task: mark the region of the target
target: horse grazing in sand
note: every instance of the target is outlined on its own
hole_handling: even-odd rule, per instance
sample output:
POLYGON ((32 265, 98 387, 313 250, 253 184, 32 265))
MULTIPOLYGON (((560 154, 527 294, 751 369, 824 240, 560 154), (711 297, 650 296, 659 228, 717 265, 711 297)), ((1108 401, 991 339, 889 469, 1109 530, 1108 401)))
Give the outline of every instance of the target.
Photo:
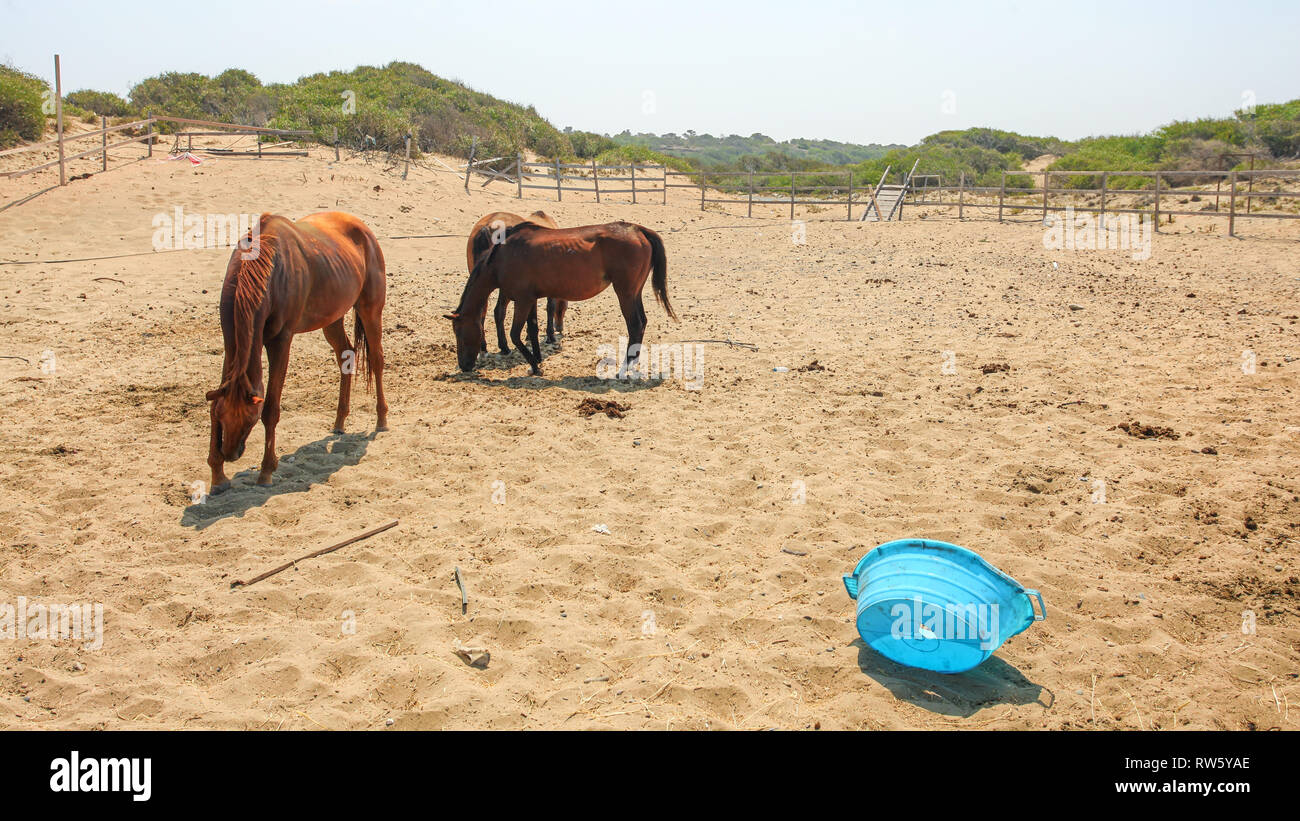
POLYGON ((540 375, 541 356, 537 330, 536 303, 540 296, 573 302, 592 298, 612 285, 619 300, 628 331, 627 367, 637 360, 647 322, 641 291, 653 271, 652 286, 659 303, 675 321, 677 317, 669 303, 666 285, 666 253, 659 234, 636 224, 621 222, 564 229, 548 229, 527 221, 506 229, 502 242, 493 242, 488 228, 479 229, 488 252, 477 258, 456 310, 444 317, 452 321, 456 339, 458 366, 464 372, 473 371, 481 345, 485 304, 493 288, 500 288, 502 298, 516 303, 510 337, 530 365, 533 375, 540 375), (527 320, 531 352, 524 344, 519 333, 527 320))
POLYGON ((371 230, 355 216, 339 212, 323 212, 293 222, 282 216, 261 214, 256 235, 250 232, 231 255, 221 294, 220 313, 225 352, 222 384, 205 396, 212 403, 209 463, 212 477, 211 493, 220 493, 230 486, 222 465, 242 457, 247 437, 260 416, 265 428, 265 448, 257 484, 268 485, 276 467, 275 432, 293 335, 321 329, 333 349, 340 372, 340 388, 334 431, 340 434, 349 411, 352 374, 358 367, 374 383, 377 398, 377 430, 386 430, 387 404, 384 397, 381 317, 386 295, 385 259, 371 230), (355 306, 354 336, 362 357, 347 339, 343 317, 355 306), (269 387, 263 388, 261 347, 266 349, 270 372, 269 387))
MULTIPOLYGON (((506 229, 525 221, 533 222, 543 227, 554 229, 559 226, 545 211, 533 211, 526 219, 510 212, 498 211, 484 216, 472 227, 467 245, 467 270, 472 273, 476 261, 492 244, 503 240, 506 229), (481 232, 484 227, 492 230, 486 238, 481 232)), ((547 331, 546 340, 548 344, 555 344, 557 334, 562 336, 564 316, 567 309, 567 301, 547 298, 547 331)), ((504 328, 505 313, 509 302, 504 296, 499 296, 494 314, 499 349, 502 354, 508 354, 510 350, 504 328)), ((485 333, 481 344, 483 352, 488 349, 485 333)), ((485 299, 483 310, 485 321, 487 304, 485 299)))

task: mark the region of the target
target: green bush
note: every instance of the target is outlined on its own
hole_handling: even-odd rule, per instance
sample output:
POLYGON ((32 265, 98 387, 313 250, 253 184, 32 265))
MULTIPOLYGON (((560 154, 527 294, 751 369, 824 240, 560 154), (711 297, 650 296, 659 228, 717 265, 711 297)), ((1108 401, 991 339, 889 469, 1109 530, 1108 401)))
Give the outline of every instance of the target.
POLYGON ((113 93, 84 89, 69 93, 64 98, 65 105, 73 105, 79 108, 98 115, 110 117, 123 117, 133 113, 130 104, 124 99, 113 93))
POLYGON ((6 147, 22 140, 33 141, 40 139, 44 132, 45 120, 43 109, 45 96, 49 91, 48 85, 38 77, 9 66, 0 66, 0 147, 6 147))

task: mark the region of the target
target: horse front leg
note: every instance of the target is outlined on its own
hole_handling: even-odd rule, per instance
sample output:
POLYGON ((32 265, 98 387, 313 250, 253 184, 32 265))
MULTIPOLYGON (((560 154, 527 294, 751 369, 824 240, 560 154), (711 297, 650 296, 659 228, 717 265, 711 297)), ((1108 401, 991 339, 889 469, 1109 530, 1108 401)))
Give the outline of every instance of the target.
POLYGON ((494 316, 499 350, 502 355, 508 355, 510 350, 505 331, 505 318, 509 302, 502 294, 498 299, 494 312, 494 316))
POLYGON ((515 345, 531 367, 531 374, 536 375, 541 375, 540 364, 540 356, 534 357, 534 353, 525 346, 521 334, 524 324, 532 316, 534 329, 533 334, 535 340, 536 336, 535 325, 536 298, 532 302, 532 311, 524 311, 524 301, 515 300, 515 309, 512 321, 511 337, 515 345))
POLYGON ((535 359, 540 363, 542 359, 539 337, 539 324, 536 303, 534 303, 527 322, 529 341, 531 345, 535 359))
POLYGON ((266 344, 269 367, 269 379, 262 416, 265 433, 265 441, 264 452, 257 484, 262 486, 271 485, 272 475, 279 463, 275 453, 275 429, 279 419, 282 389, 287 372, 291 335, 287 334, 266 344))
POLYGON ((211 477, 209 494, 214 495, 224 492, 230 487, 230 481, 224 473, 224 458, 220 451, 219 438, 220 426, 214 412, 210 411, 211 418, 210 445, 207 463, 210 469, 211 477))

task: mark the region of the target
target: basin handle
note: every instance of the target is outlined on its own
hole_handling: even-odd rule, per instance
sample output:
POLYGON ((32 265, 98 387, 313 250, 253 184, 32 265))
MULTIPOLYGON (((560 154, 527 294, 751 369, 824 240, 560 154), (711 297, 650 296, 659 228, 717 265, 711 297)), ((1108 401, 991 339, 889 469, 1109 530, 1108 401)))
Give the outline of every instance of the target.
POLYGON ((843 579, 846 589, 850 598, 856 600, 858 592, 858 580, 856 574, 844 574, 843 579))
MULTIPOLYGON (((1025 589, 1024 592, 1027 596, 1037 599, 1038 603, 1038 611, 1033 614, 1034 621, 1040 621, 1045 620, 1046 614, 1046 608, 1041 593, 1037 590, 1029 589, 1025 589)), ((1033 609, 1032 602, 1031 604, 1031 612, 1033 609)))

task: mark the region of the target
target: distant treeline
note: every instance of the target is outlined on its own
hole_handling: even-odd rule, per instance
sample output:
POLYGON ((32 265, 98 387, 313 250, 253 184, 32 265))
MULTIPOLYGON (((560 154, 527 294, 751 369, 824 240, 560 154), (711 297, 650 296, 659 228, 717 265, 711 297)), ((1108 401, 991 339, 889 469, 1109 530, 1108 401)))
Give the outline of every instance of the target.
MULTIPOLYGON (((1223 156, 1255 151, 1265 167, 1300 157, 1300 100, 1255 106, 1226 117, 1174 122, 1143 135, 1089 137, 1075 142, 984 128, 937 132, 913 146, 847 143, 811 139, 775 140, 763 134, 716 136, 705 134, 603 134, 556 128, 529 106, 508 102, 440 77, 411 62, 392 62, 385 66, 313 74, 285 84, 264 84, 250 72, 232 68, 213 77, 195 73, 168 72, 138 82, 125 99, 110 92, 82 89, 65 95, 65 116, 96 123, 101 115, 121 121, 148 113, 314 132, 315 139, 329 144, 336 133, 344 148, 400 151, 409 132, 413 138, 413 153, 429 151, 464 157, 476 141, 479 158, 529 152, 552 160, 594 159, 601 164, 663 163, 679 170, 751 169, 764 175, 764 184, 782 184, 792 171, 827 171, 827 185, 835 185, 852 168, 855 186, 874 184, 888 167, 895 183, 919 158, 918 173, 942 175, 945 182, 955 182, 963 174, 970 185, 997 185, 1003 172, 1020 172, 1026 162, 1046 154, 1056 155, 1049 170, 1216 170, 1246 165, 1244 159, 1223 156)), ((42 79, 12 67, 0 66, 0 147, 41 138, 47 123, 41 104, 50 90, 42 79)), ((1061 184, 1095 188, 1099 181, 1087 175, 1062 179, 1061 184)), ((1151 181, 1133 177, 1116 183, 1138 188, 1151 181)), ((1009 185, 1029 185, 1023 173, 1009 178, 1009 185)))

